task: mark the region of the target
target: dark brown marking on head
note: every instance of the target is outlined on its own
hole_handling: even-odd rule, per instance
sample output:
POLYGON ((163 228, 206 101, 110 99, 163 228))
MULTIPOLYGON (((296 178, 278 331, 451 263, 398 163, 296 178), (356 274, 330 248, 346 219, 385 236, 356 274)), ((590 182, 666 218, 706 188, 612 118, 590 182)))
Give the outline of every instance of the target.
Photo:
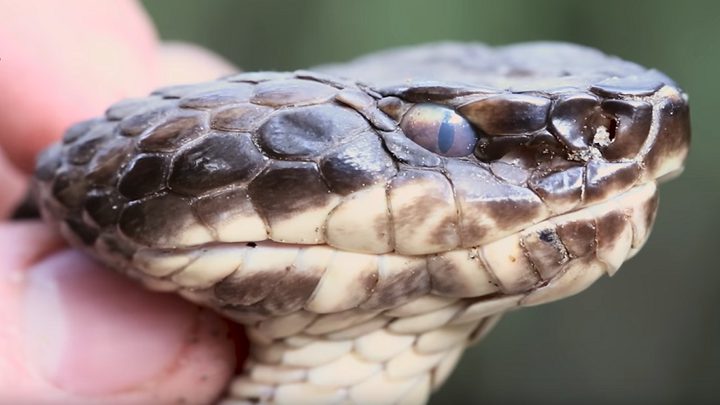
POLYGON ((219 88, 201 92, 191 93, 183 97, 179 100, 178 105, 183 108, 202 109, 211 109, 246 102, 248 102, 254 91, 254 85, 243 83, 229 84, 224 88, 219 88))
POLYGON ((115 136, 105 143, 97 152, 93 158, 86 167, 87 179, 94 184, 110 185, 114 186, 117 182, 122 168, 126 163, 136 152, 134 144, 131 140, 125 137, 115 136))
POLYGON ((88 192, 84 207, 89 219, 99 227, 103 228, 113 226, 116 224, 122 210, 127 203, 127 200, 119 195, 116 191, 107 189, 95 189, 88 192))
POLYGON ((119 122, 118 127, 119 133, 124 136, 133 137, 139 135, 163 120, 168 115, 175 111, 176 111, 176 102, 167 102, 169 103, 164 103, 147 110, 141 110, 124 118, 119 122))
POLYGON ((262 302, 261 305, 269 310, 271 313, 281 315, 297 311, 303 308, 312 295, 321 279, 324 269, 320 269, 307 271, 298 271, 295 269, 290 269, 289 273, 278 282, 262 302))
POLYGON ((321 72, 314 70, 307 70, 301 69, 293 72, 293 77, 300 79, 306 79, 329 85, 336 88, 341 89, 354 86, 356 84, 352 80, 321 72))
MULTIPOLYGON (((433 294, 442 296, 457 297, 469 297, 477 288, 477 286, 469 285, 469 280, 464 277, 463 273, 458 270, 455 263, 441 255, 433 255, 428 258, 428 262, 427 271, 430 277, 430 281, 433 294)), ((467 258, 475 263, 477 268, 476 271, 481 272, 486 272, 484 266, 478 257, 467 258)))
POLYGON ((312 158, 321 155, 326 150, 360 132, 372 133, 367 122, 362 116, 352 109, 331 104, 323 104, 321 105, 284 110, 274 115, 259 128, 257 136, 257 141, 261 148, 274 157, 287 158, 312 158))
POLYGON ((670 81, 666 77, 662 77, 654 72, 650 71, 643 74, 621 77, 616 76, 605 79, 592 85, 591 91, 604 97, 617 97, 625 95, 630 96, 646 96, 654 93, 664 86, 663 81, 670 81))
POLYGON ((433 245, 452 246, 457 244, 458 236, 458 224, 459 220, 456 210, 453 215, 447 216, 437 223, 435 227, 435 231, 428 233, 426 239, 428 243, 433 245))
POLYGON ((545 130, 541 130, 528 135, 509 135, 490 137, 483 137, 481 136, 475 149, 474 154, 478 159, 484 162, 494 162, 499 160, 503 160, 507 162, 511 161, 527 169, 532 169, 542 165, 552 164, 556 157, 566 158, 567 153, 564 148, 560 143, 552 134, 545 130))
POLYGON ((239 104, 213 112, 211 116, 210 123, 211 128, 218 130, 225 131, 252 132, 256 130, 264 121, 267 116, 274 110, 268 107, 251 104, 239 104))
POLYGON ((543 201, 547 203, 550 207, 562 209, 565 207, 573 207, 581 202, 582 194, 585 178, 585 168, 581 166, 567 167, 555 172, 544 174, 538 171, 534 175, 529 181, 529 187, 539 195, 543 201))
POLYGON ((223 314, 234 320, 240 320, 244 323, 249 324, 255 323, 269 318, 275 315, 272 311, 264 307, 261 303, 257 303, 250 305, 239 305, 225 304, 221 301, 216 305, 223 314))
MULTIPOLYGON (((424 221, 427 216, 437 208, 442 208, 445 204, 445 199, 441 198, 433 198, 433 195, 429 195, 425 198, 418 198, 413 200, 411 204, 406 204, 401 207, 392 207, 393 222, 396 229, 406 227, 413 228, 424 221)), ((398 181, 391 182, 391 194, 396 190, 402 194, 402 188, 398 186, 398 181)), ((396 180, 401 178, 399 176, 396 180)))
POLYGON ((379 109, 397 122, 399 122, 404 114, 408 109, 410 107, 399 98, 390 96, 391 97, 385 97, 379 100, 377 103, 379 109))
POLYGON ((76 140, 73 144, 69 145, 65 151, 65 160, 76 165, 83 165, 89 162, 94 156, 100 147, 110 139, 113 135, 113 130, 116 124, 109 122, 100 122, 92 127, 90 130, 76 140))
POLYGON ((581 258, 592 254, 596 249, 596 226, 593 219, 582 219, 565 222, 557 226, 556 232, 565 247, 566 247, 572 258, 581 258))
POLYGON ((690 125, 689 108, 687 102, 679 96, 675 96, 663 101, 659 107, 659 131, 650 150, 645 157, 644 162, 649 173, 656 175, 667 173, 657 173, 664 160, 670 157, 677 156, 684 159, 688 151, 690 140, 690 125))
POLYGON ((483 240, 492 232, 492 227, 483 224, 476 219, 463 216, 459 224, 459 229, 458 233, 464 247, 468 247, 476 244, 477 241, 483 240))
POLYGON ((311 162, 272 161, 268 168, 254 179, 248 187, 248 192, 256 208, 270 221, 289 218, 308 209, 324 206, 331 197, 330 190, 321 177, 317 166, 311 162))
POLYGON ((84 169, 69 167, 64 167, 56 171, 55 177, 51 187, 51 191, 54 198, 70 210, 74 210, 80 207, 83 203, 88 185, 86 179, 84 169))
POLYGON ((507 136, 492 137, 482 136, 480 137, 475 149, 474 154, 478 159, 484 162, 491 162, 499 160, 511 152, 515 152, 529 144, 531 137, 527 135, 505 135, 507 136))
POLYGON ((380 132, 385 146, 390 153, 399 161, 407 163, 412 166, 417 167, 437 167, 441 165, 443 161, 441 157, 417 144, 408 138, 400 130, 389 132, 380 132))
POLYGON ((216 227, 225 221, 236 216, 243 216, 247 217, 255 215, 255 210, 245 187, 237 187, 214 194, 205 196, 193 201, 193 207, 196 213, 202 222, 212 227, 216 227))
POLYGON ((178 112, 171 115, 157 126, 143 135, 138 142, 138 146, 141 150, 151 152, 171 152, 176 150, 183 145, 201 136, 207 129, 207 118, 205 114, 196 112, 190 113, 180 110, 178 112))
POLYGON ((366 118, 373 126, 381 130, 388 131, 394 130, 396 126, 396 122, 380 110, 377 106, 375 99, 366 93, 356 89, 343 89, 336 95, 336 100, 353 108, 366 118))
POLYGON ((165 185, 167 173, 167 167, 170 156, 165 155, 157 155, 141 154, 134 157, 125 168, 118 185, 118 189, 122 195, 132 200, 140 198, 158 191, 165 185))
POLYGON ((342 195, 346 195, 377 183, 384 182, 396 175, 397 171, 394 161, 388 155, 374 131, 362 134, 354 140, 340 147, 323 157, 320 166, 323 175, 330 185, 333 191, 342 195))
POLYGON ((485 204, 488 214, 495 222, 497 227, 504 229, 515 229, 521 225, 533 223, 540 215, 542 211, 542 204, 534 194, 526 189, 522 188, 508 188, 506 196, 508 200, 502 201, 499 199, 489 199, 485 204))
POLYGON ((543 216, 546 209, 544 204, 537 195, 527 188, 502 182, 490 173, 488 169, 467 162, 449 161, 447 165, 448 176, 452 182, 455 192, 455 197, 462 213, 460 220, 460 229, 461 239, 465 245, 471 246, 484 241, 477 236, 488 234, 492 234, 494 230, 512 232, 537 221, 543 216))
POLYGON ((443 82, 444 83, 433 81, 425 80, 421 82, 419 81, 388 87, 384 87, 378 91, 383 95, 397 96, 405 100, 416 103, 429 102, 440 102, 449 100, 478 93, 479 89, 474 87, 470 87, 466 85, 443 82))
POLYGON ((388 187, 395 235, 407 235, 413 233, 416 228, 425 225, 427 216, 435 211, 447 212, 450 207, 450 213, 436 223, 432 222, 433 228, 427 234, 427 240, 432 243, 437 243, 444 246, 452 246, 456 244, 457 236, 457 226, 458 218, 451 187, 446 177, 434 171, 412 170, 400 171, 396 177, 392 179, 388 187), (397 199, 404 200, 402 195, 404 187, 411 186, 416 183, 424 183, 429 184, 427 192, 423 196, 406 201, 401 205, 393 205, 393 200, 397 199))
POLYGON ((162 245, 174 245, 181 236, 182 232, 191 226, 199 224, 194 216, 187 201, 174 195, 165 194, 128 205, 121 214, 118 223, 119 227, 124 234, 136 242, 149 246, 162 245))
POLYGON ((522 146, 523 148, 506 154, 505 159, 512 159, 524 163, 524 167, 531 168, 542 165, 552 165, 559 159, 567 159, 567 152, 565 148, 557 139, 554 135, 547 130, 543 129, 536 132, 531 135, 528 143, 522 146))
POLYGON ((598 249, 601 249, 615 245, 625 228, 630 226, 629 220, 625 214, 621 211, 612 211, 596 219, 597 229, 597 237, 598 249))
POLYGON ((589 146, 598 123, 603 121, 599 108, 599 101, 597 97, 583 93, 572 94, 561 97, 555 104, 551 113, 550 128, 567 147, 573 150, 582 150, 589 146))
POLYGON ((385 275, 381 272, 377 273, 379 277, 370 298, 359 307, 370 310, 391 308, 403 304, 428 293, 430 289, 430 278, 425 268, 424 264, 414 267, 404 268, 389 275, 385 275))
POLYGON ((466 117, 484 132, 490 135, 521 134, 533 132, 545 126, 550 106, 550 100, 546 98, 521 94, 505 94, 486 98, 466 104, 459 108, 459 112, 466 117))
POLYGON ((627 190, 635 184, 640 174, 640 168, 638 164, 634 162, 612 163, 597 161, 592 161, 587 164, 584 203, 588 204, 603 200, 627 190))
POLYGON ((252 103, 277 107, 292 105, 296 105, 319 104, 331 100, 339 90, 332 87, 315 81, 294 79, 288 80, 274 80, 261 83, 256 86, 254 95, 251 99, 252 103))
POLYGON ((181 152, 173 163, 168 185, 174 191, 189 195, 197 195, 225 185, 245 182, 249 180, 265 166, 265 159, 257 149, 247 134, 225 133, 212 133, 196 143, 192 144, 181 152))
POLYGON ((241 306, 256 304, 268 296, 288 273, 291 268, 286 268, 260 271, 248 274, 242 268, 237 271, 216 284, 213 288, 215 296, 222 302, 226 304, 241 306))

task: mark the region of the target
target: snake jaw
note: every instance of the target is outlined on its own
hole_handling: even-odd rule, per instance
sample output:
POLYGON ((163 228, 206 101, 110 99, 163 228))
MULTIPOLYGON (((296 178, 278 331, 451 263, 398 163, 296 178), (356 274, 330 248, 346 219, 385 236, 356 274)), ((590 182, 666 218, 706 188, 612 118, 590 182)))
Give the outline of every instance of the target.
POLYGON ((325 71, 354 75, 367 85, 316 72, 238 74, 214 82, 160 89, 147 98, 123 101, 109 108, 104 117, 72 126, 61 144, 51 147, 40 157, 34 182, 41 211, 72 242, 105 263, 155 289, 175 291, 192 301, 212 307, 247 326, 254 348, 248 372, 231 390, 237 397, 260 401, 321 400, 365 402, 421 401, 446 378, 465 345, 478 339, 508 310, 563 298, 581 291, 605 273, 611 275, 646 242, 657 208, 656 183, 682 170, 690 139, 687 98, 670 80, 656 72, 579 47, 545 44, 492 49, 477 45, 438 45, 375 56, 325 71), (414 142, 403 120, 416 105, 441 107, 444 126, 420 122, 445 133, 439 142, 414 142), (454 150, 447 125, 460 123, 464 143, 454 150), (470 148, 463 119, 470 123, 478 139, 474 149, 470 148), (390 72, 376 67, 399 60, 415 61, 390 72))

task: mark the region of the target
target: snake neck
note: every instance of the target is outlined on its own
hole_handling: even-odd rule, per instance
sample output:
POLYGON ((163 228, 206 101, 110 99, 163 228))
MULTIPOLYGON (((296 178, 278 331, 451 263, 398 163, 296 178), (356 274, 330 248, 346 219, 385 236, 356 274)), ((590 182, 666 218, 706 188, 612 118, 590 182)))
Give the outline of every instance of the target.
MULTIPOLYGON (((344 313, 317 315, 303 311, 267 320, 246 328, 251 345, 251 352, 243 373, 233 381, 228 398, 223 401, 223 405, 252 403, 275 404, 310 404, 333 403, 358 404, 425 404, 431 392, 440 387, 450 374, 467 346, 481 339, 499 319, 499 315, 455 321, 455 316, 465 311, 471 303, 467 300, 445 301, 435 300, 436 309, 418 315, 408 307, 395 313, 382 313, 363 311, 348 311, 344 313)), ((429 301, 416 307, 431 305, 429 301)))

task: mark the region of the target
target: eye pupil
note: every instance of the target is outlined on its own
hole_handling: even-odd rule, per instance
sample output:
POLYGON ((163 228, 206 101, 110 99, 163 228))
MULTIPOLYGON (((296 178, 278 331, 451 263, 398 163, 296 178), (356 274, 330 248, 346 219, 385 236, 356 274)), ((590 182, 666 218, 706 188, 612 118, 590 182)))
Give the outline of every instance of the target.
POLYGON ((444 112, 443 119, 438 131, 438 147, 441 153, 446 153, 450 150, 454 143, 455 133, 454 125, 450 121, 452 115, 448 112, 444 112))
POLYGON ((460 157, 472 154, 478 141, 478 134, 468 121, 453 110, 444 106, 426 103, 421 103, 414 106, 407 111, 400 122, 400 126, 406 137, 417 144, 434 153, 447 157, 460 157))

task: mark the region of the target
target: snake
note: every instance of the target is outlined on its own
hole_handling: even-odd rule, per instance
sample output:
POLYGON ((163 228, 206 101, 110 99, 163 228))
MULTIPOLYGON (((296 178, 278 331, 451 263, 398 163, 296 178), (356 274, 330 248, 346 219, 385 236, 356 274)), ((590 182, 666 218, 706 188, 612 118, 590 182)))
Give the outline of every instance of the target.
POLYGON ((101 116, 71 126, 60 141, 39 154, 33 181, 33 196, 42 216, 73 246, 153 290, 170 291, 243 325, 250 343, 250 354, 241 372, 228 385, 221 404, 422 404, 449 376, 466 347, 482 339, 504 313, 573 296, 604 275, 612 276, 647 241, 658 207, 657 185, 681 173, 690 143, 688 96, 667 75, 581 45, 555 42, 533 42, 493 47, 478 43, 443 42, 379 51, 345 63, 321 65, 307 70, 241 72, 212 81, 161 88, 144 97, 119 100, 101 116))

